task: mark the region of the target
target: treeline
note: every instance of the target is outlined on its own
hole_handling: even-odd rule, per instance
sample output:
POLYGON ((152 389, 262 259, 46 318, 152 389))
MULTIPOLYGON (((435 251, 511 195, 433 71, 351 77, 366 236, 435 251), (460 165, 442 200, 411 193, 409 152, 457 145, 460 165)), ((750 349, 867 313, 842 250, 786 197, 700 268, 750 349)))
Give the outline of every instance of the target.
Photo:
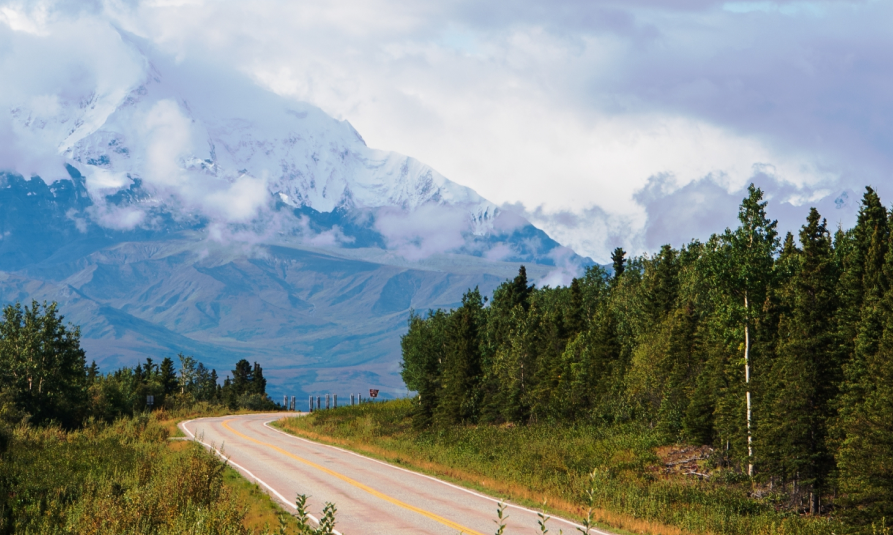
POLYGON ((219 385, 217 370, 209 369, 192 357, 179 354, 177 363, 165 356, 158 365, 150 357, 145 363, 102 374, 94 362, 87 367, 85 351, 80 347, 80 328, 65 324, 56 303, 41 304, 33 300, 30 307, 19 304, 5 306, 0 324, 0 423, 14 424, 26 421, 34 425, 57 424, 69 429, 77 427, 90 418, 107 421, 157 408, 177 409, 187 408, 199 403, 224 406, 233 409, 272 410, 278 407, 266 394, 266 383, 261 365, 240 360, 227 378, 219 385), (148 396, 152 396, 152 405, 147 404, 148 396))
POLYGON ((868 187, 854 229, 831 229, 814 208, 796 238, 790 233, 780 238, 776 222, 768 218, 762 192, 752 185, 739 210, 739 226, 677 249, 665 245, 657 254, 627 259, 623 249, 614 250, 612 274, 595 265, 568 287, 536 288, 529 284, 523 266, 517 277, 498 286, 489 302, 477 289, 466 292, 459 309, 410 315, 408 332, 402 339, 402 374, 408 389, 418 392, 412 422, 420 427, 489 423, 602 424, 638 423, 660 431, 668 441, 712 445, 723 469, 751 476, 755 484, 786 492, 787 507, 812 514, 832 513, 857 526, 893 519, 893 234, 893 216, 868 187))

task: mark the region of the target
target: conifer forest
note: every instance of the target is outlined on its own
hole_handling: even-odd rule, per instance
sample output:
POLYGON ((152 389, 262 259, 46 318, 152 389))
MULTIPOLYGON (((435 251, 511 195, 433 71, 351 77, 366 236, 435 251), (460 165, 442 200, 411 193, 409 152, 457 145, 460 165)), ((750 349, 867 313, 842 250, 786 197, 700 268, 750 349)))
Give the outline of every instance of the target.
POLYGON ((784 491, 786 506, 802 514, 833 514, 856 526, 893 519, 893 216, 872 188, 866 188, 855 228, 834 228, 813 208, 797 233, 782 234, 771 217, 761 190, 751 185, 739 209, 738 226, 676 249, 666 244, 657 253, 628 258, 620 247, 612 255, 613 269, 592 266, 568 287, 538 288, 528 282, 524 268, 486 297, 475 288, 464 295, 460 308, 411 314, 408 333, 402 338, 402 374, 408 388, 414 392, 413 426, 434 430, 460 424, 497 424, 616 425, 635 421, 661 433, 667 442, 711 446, 718 463, 765 488, 784 491))

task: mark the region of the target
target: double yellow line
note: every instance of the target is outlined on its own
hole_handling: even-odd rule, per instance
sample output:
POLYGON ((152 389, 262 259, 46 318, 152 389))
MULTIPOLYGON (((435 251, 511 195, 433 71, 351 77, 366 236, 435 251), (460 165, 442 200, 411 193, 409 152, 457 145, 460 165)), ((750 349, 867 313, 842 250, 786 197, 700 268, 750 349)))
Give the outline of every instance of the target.
POLYGON ((302 458, 274 445, 255 439, 237 431, 228 425, 233 419, 223 421, 223 427, 234 434, 242 438, 273 450, 297 461, 343 481, 372 495, 385 501, 405 509, 412 511, 453 529, 458 530, 461 534, 476 535, 483 535, 483 534, 452 521, 430 512, 403 502, 380 492, 368 486, 325 467, 302 458))

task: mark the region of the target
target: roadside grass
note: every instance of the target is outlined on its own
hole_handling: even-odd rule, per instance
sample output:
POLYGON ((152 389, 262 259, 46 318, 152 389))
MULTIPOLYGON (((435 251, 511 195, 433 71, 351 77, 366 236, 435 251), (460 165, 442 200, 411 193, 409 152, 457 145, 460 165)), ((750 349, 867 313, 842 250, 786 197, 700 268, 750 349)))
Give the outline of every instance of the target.
POLYGON ((828 519, 804 517, 777 511, 773 503, 751 498, 752 484, 722 470, 713 470, 710 479, 665 473, 658 451, 667 446, 655 431, 636 425, 602 426, 587 425, 465 426, 425 431, 413 430, 410 418, 412 406, 409 400, 370 403, 317 412, 307 416, 281 419, 273 425, 297 435, 346 448, 482 490, 488 494, 538 508, 545 498, 551 511, 583 519, 586 491, 593 487, 593 518, 603 527, 635 533, 670 535, 689 533, 741 535, 829 535, 846 531, 842 524, 828 519))
POLYGON ((287 512, 268 494, 255 483, 249 481, 231 467, 227 467, 224 475, 223 484, 233 492, 235 501, 245 507, 245 514, 242 524, 245 528, 257 533, 264 533, 276 530, 277 535, 285 535, 279 530, 282 523, 285 528, 285 534, 300 534, 297 521, 293 515, 287 512))
POLYGON ((285 533, 298 533, 297 522, 264 493, 198 444, 186 440, 169 441, 169 421, 164 414, 145 414, 107 424, 91 423, 81 430, 67 431, 57 428, 36 428, 25 425, 0 429, 2 452, 0 456, 0 533, 158 534, 233 535, 279 533, 280 517, 285 523, 285 533))

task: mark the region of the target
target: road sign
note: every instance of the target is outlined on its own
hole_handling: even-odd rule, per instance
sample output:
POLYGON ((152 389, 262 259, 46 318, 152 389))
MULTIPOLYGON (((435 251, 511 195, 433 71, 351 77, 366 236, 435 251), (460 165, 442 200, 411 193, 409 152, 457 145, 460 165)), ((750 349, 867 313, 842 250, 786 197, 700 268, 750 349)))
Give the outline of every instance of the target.
POLYGON ((152 395, 147 395, 147 404, 148 406, 152 406, 154 403, 154 396, 152 395))
POLYGON ((371 389, 369 390, 370 394, 370 397, 375 398, 376 398, 379 392, 379 390, 377 389, 371 389))

